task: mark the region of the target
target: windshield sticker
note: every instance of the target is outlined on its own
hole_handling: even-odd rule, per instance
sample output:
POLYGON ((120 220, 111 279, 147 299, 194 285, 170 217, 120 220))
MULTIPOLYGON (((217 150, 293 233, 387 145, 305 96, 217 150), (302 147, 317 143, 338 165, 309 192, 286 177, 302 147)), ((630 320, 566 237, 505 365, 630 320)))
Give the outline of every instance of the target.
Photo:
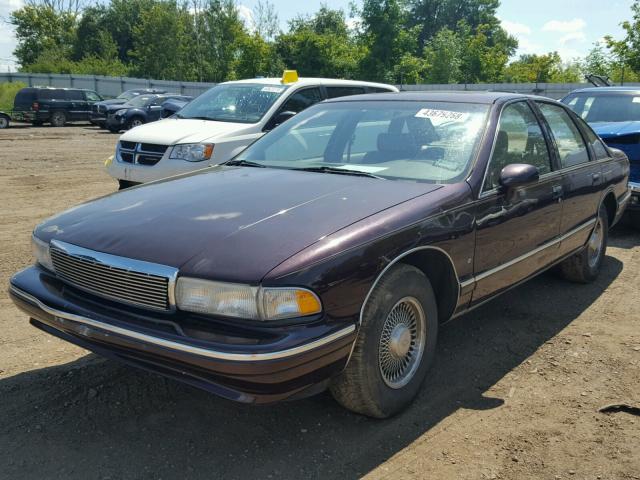
POLYGON ((454 121, 463 121, 467 119, 469 114, 465 112, 461 112, 442 110, 425 108, 418 111, 415 115, 416 118, 422 118, 443 120, 454 121))
POLYGON ((284 89, 284 87, 272 86, 266 86, 261 89, 262 92, 275 93, 281 93, 284 89))
POLYGON ((349 170, 355 170, 367 173, 376 173, 382 171, 387 170, 387 167, 380 167, 366 166, 355 164, 344 164, 346 165, 337 166, 334 168, 349 170))
POLYGON ((632 102, 633 103, 640 103, 640 97, 633 97, 632 102))

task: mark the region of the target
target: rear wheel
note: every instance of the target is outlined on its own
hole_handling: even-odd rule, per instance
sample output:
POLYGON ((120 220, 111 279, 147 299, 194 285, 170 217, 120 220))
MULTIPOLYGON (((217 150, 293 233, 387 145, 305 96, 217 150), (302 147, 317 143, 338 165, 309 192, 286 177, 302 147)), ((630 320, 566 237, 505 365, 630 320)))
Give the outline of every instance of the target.
POLYGON ((4 115, 0 115, 0 129, 4 129, 9 127, 10 119, 8 116, 4 115))
POLYGON ((594 281, 597 277, 601 267, 606 251, 608 240, 608 217, 604 205, 601 205, 595 223, 585 247, 579 252, 560 263, 559 270, 562 276, 568 280, 581 283, 588 283, 594 281))
POLYGON ((57 127, 62 127, 66 125, 67 120, 65 112, 61 111, 56 111, 51 114, 50 122, 52 126, 57 127))
POLYGON ((406 408, 417 394, 434 356, 438 329, 437 305, 429 279, 418 269, 412 266, 400 264, 388 271, 375 288, 366 305, 358 335, 351 358, 346 368, 334 381, 330 388, 335 399, 343 406, 355 412, 378 418, 387 418, 406 408))

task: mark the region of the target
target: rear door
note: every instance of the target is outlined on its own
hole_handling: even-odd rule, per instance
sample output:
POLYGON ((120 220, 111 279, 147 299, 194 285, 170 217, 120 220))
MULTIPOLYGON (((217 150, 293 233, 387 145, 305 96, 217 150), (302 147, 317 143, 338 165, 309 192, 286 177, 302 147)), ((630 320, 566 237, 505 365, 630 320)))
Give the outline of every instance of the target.
POLYGON ((523 99, 503 106, 496 133, 492 154, 485 175, 485 179, 479 199, 476 205, 476 253, 474 257, 474 270, 476 282, 472 303, 477 303, 526 278, 546 266, 557 258, 559 248, 557 240, 559 234, 562 209, 562 178, 554 169, 553 156, 548 144, 549 139, 529 103, 523 99), (502 189, 499 184, 500 172, 506 165, 524 162, 537 167, 540 177, 538 182, 509 191, 502 189))
POLYGON ((602 163, 592 154, 582 133, 575 122, 571 113, 563 106, 553 103, 542 101, 535 101, 549 128, 553 141, 552 143, 560 161, 564 199, 560 232, 564 239, 561 246, 561 254, 565 254, 579 247, 585 243, 590 231, 588 227, 593 224, 602 194, 602 184, 603 180, 602 163))
POLYGON ((298 113, 307 108, 323 100, 324 98, 322 91, 320 87, 308 87, 306 88, 302 88, 292 93, 283 103, 278 110, 274 113, 269 122, 267 122, 264 130, 266 131, 272 129, 274 125, 273 122, 281 112, 291 112, 298 113))

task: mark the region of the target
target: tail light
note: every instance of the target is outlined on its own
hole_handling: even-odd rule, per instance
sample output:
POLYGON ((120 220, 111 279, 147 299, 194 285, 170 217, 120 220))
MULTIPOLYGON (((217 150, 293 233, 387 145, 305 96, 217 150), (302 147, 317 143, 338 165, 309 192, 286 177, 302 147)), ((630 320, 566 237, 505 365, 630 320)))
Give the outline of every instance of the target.
POLYGON ((38 102, 34 102, 31 107, 32 110, 34 111, 38 111, 40 107, 38 102))

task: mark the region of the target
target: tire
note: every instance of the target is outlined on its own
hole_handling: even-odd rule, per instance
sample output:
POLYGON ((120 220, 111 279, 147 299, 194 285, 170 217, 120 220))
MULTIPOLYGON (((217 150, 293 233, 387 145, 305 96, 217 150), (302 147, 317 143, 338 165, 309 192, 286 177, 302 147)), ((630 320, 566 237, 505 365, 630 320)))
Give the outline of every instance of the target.
POLYGON ((51 125, 54 127, 64 127, 67 121, 66 115, 65 112, 61 111, 55 111, 51 114, 50 121, 51 125))
POLYGON ((8 116, 4 115, 0 115, 0 129, 4 129, 8 128, 10 123, 10 119, 8 116))
POLYGON ((126 126, 127 130, 129 130, 145 123, 143 119, 140 117, 133 117, 127 122, 126 126))
POLYGON ((343 406, 351 411, 375 418, 386 418, 398 413, 408 406, 417 394, 434 357, 438 331, 438 313, 434 294, 428 278, 418 269, 410 265, 398 264, 390 269, 375 287, 365 307, 362 321, 351 358, 344 371, 332 382, 330 389, 335 399, 343 406), (411 317, 415 321, 413 330, 403 326, 411 323, 411 317), (398 358, 404 358, 405 364, 398 363, 398 358))
POLYGON ((39 120, 36 120, 31 122, 33 127, 39 127, 43 125, 43 122, 39 120))
POLYGON ((115 127, 108 127, 109 132, 115 134, 119 133, 120 129, 115 127))
POLYGON ((602 204, 599 209, 597 218, 586 245, 581 251, 563 261, 559 265, 559 271, 562 277, 570 281, 581 283, 589 283, 594 281, 597 277, 601 268, 602 262, 605 256, 608 240, 608 229, 609 231, 608 216, 605 208, 602 204))

